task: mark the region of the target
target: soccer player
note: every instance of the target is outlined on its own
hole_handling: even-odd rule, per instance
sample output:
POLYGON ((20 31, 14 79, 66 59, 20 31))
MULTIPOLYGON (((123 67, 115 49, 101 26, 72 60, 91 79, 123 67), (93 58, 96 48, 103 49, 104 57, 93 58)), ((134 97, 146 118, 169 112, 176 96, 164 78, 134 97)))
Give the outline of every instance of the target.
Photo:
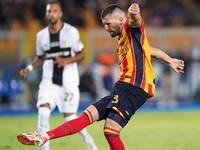
POLYGON ((123 150, 125 149, 124 145, 119 136, 120 132, 135 113, 137 109, 141 107, 145 103, 147 99, 154 96, 155 86, 154 72, 151 63, 151 56, 166 63, 178 74, 183 73, 184 63, 182 60, 174 59, 169 56, 160 50, 149 46, 144 28, 144 23, 140 15, 140 9, 138 4, 134 3, 128 8, 128 19, 126 19, 126 15, 120 6, 113 4, 107 7, 101 14, 101 18, 104 25, 105 29, 109 33, 111 37, 118 37, 117 56, 118 54, 120 73, 118 79, 113 88, 110 95, 103 98, 90 106, 76 119, 67 122, 50 131, 37 134, 29 134, 25 133, 19 134, 17 136, 19 142, 25 145, 43 145, 46 141, 79 132, 80 130, 96 121, 105 120, 104 130, 104 134, 107 140, 111 150, 123 150))
MULTIPOLYGON (((86 56, 83 50, 84 47, 80 39, 78 30, 74 27, 68 24, 61 21, 62 13, 61 5, 59 1, 55 0, 50 0, 46 7, 46 16, 48 20, 49 24, 46 28, 37 33, 36 47, 36 51, 37 55, 33 62, 24 69, 20 70, 20 74, 23 78, 27 76, 29 72, 43 64, 43 71, 42 80, 39 86, 38 99, 37 105, 38 111, 38 132, 45 132, 50 130, 49 120, 51 111, 57 106, 60 112, 64 114, 64 119, 66 122, 73 119, 77 118, 76 114, 79 104, 80 95, 78 86, 79 84, 79 75, 78 71, 77 62, 81 60, 86 56)), ((98 150, 91 136, 84 127, 84 129, 79 131, 88 149, 89 150, 98 150)), ((49 141, 43 146, 43 150, 49 150, 49 141)))

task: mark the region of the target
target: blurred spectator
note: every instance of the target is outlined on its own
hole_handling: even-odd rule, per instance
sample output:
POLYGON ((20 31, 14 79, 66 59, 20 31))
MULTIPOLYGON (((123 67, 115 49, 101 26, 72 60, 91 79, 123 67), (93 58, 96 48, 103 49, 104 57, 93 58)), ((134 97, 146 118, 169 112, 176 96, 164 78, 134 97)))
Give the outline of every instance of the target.
POLYGON ((104 88, 109 91, 112 91, 112 88, 114 84, 113 78, 111 70, 111 66, 107 65, 103 65, 102 68, 103 66, 103 76, 104 88))
POLYGON ((5 21, 5 19, 3 15, 3 10, 2 12, 3 8, 2 3, 0 3, 0 11, 1 9, 0 14, 0 30, 4 29, 5 21))
POLYGON ((183 43, 179 48, 178 53, 179 51, 179 55, 178 58, 184 60, 184 74, 180 74, 179 79, 179 89, 178 87, 179 91, 178 97, 181 101, 185 101, 191 99, 191 97, 192 95, 188 93, 191 93, 191 88, 188 88, 191 86, 191 82, 190 84, 188 73, 189 73, 189 65, 191 62, 191 48, 189 44, 185 43, 183 43))
POLYGON ((44 13, 46 10, 46 6, 47 0, 32 0, 31 11, 32 11, 34 16, 41 21, 41 23, 45 26, 47 25, 47 21, 45 15, 45 13, 44 13))
POLYGON ((199 77, 200 71, 200 46, 199 44, 195 44, 192 48, 192 53, 191 51, 192 58, 192 62, 190 63, 189 74, 188 74, 191 85, 190 84, 191 95, 193 95, 194 100, 200 101, 200 84, 199 86, 200 80, 200 75, 199 77))
POLYGON ((80 87, 80 92, 86 92, 90 94, 91 102, 95 102, 97 97, 97 88, 95 84, 92 76, 89 69, 89 66, 85 64, 86 65, 82 65, 83 72, 81 76, 80 77, 80 82, 79 89, 80 87))
MULTIPOLYGON (((148 26, 191 26, 200 25, 200 4, 199 0, 176 0, 178 1, 170 0, 166 1, 160 0, 116 0, 59 0, 63 5, 63 20, 77 27, 83 27, 87 28, 88 20, 86 20, 87 16, 86 17, 84 11, 89 11, 90 13, 94 12, 95 15, 90 15, 95 18, 89 18, 95 21, 100 27, 102 24, 100 18, 100 14, 102 9, 106 6, 112 3, 115 3, 121 6, 126 10, 127 10, 131 3, 135 2, 139 4, 141 8, 141 15, 145 21, 145 25, 148 26)), ((15 19, 20 22, 22 26, 26 26, 27 21, 25 17, 26 11, 30 10, 35 18, 40 20, 43 25, 46 25, 45 15, 44 15, 46 4, 48 0, 29 0, 31 1, 23 0, 1 0, 0 5, 0 29, 9 29, 15 19)))
POLYGON ((115 64, 117 60, 116 56, 114 54, 106 53, 102 53, 98 55, 98 60, 101 64, 102 68, 101 66, 102 69, 101 70, 102 79, 103 77, 104 88, 110 92, 112 89, 114 83, 113 78, 113 72, 112 68, 113 64, 115 64))
POLYGON ((67 3, 66 4, 63 9, 63 14, 64 12, 62 20, 65 22, 66 22, 74 26, 79 27, 85 27, 85 23, 81 12, 84 11, 81 8, 77 7, 76 3, 72 1, 71 1, 67 3))

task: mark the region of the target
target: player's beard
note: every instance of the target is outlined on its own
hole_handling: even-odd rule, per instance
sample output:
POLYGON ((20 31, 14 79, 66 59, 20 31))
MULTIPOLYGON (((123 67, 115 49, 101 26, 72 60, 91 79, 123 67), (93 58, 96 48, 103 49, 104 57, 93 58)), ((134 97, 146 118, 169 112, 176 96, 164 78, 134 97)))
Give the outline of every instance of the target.
POLYGON ((56 20, 53 22, 49 20, 48 19, 49 24, 54 25, 59 21, 57 20, 56 20))
POLYGON ((116 26, 116 30, 114 32, 113 30, 109 32, 111 37, 121 36, 119 35, 121 35, 120 28, 119 26, 116 26))

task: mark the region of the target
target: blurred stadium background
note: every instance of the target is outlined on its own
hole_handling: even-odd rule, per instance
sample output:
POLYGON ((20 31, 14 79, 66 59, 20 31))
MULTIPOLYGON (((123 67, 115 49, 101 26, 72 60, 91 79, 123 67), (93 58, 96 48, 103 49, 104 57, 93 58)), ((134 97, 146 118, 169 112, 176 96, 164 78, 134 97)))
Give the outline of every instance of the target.
MULTIPOLYGON (((109 93, 113 84, 117 77, 119 72, 117 64, 116 51, 117 39, 111 39, 109 35, 104 30, 99 16, 102 9, 112 3, 120 4, 126 11, 132 2, 136 2, 141 6, 141 15, 144 19, 147 36, 149 40, 149 44, 159 48, 171 56, 185 60, 185 73, 178 76, 164 63, 152 60, 156 78, 156 93, 154 98, 148 100, 143 108, 171 109, 184 108, 191 108, 200 109, 200 15, 200 0, 169 0, 165 1, 161 0, 60 0, 63 6, 63 10, 64 14, 62 20, 73 25, 79 29, 81 38, 84 44, 87 55, 86 59, 79 63, 81 85, 80 86, 81 94, 80 109, 84 108, 101 97, 109 93)), ((47 0, 0 0, 0 115, 19 112, 36 112, 35 104, 37 100, 37 93, 38 87, 41 77, 41 67, 30 73, 26 79, 22 79, 19 75, 20 69, 26 66, 30 63, 35 56, 35 47, 36 33, 47 25, 47 21, 45 18, 45 11, 47 0)))

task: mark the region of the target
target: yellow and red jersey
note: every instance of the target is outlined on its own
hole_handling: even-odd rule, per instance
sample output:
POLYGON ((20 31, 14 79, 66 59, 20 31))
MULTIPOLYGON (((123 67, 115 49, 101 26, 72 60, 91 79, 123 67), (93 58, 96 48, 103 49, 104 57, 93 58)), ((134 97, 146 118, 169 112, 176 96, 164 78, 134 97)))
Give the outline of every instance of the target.
POLYGON ((118 42, 119 42, 118 46, 117 53, 119 60, 120 74, 118 78, 118 81, 129 83, 135 86, 139 87, 149 94, 149 98, 154 96, 155 90, 155 78, 153 68, 151 62, 151 57, 150 50, 147 38, 145 33, 143 20, 142 25, 138 27, 130 27, 129 24, 129 20, 127 20, 122 30, 121 35, 118 42))

